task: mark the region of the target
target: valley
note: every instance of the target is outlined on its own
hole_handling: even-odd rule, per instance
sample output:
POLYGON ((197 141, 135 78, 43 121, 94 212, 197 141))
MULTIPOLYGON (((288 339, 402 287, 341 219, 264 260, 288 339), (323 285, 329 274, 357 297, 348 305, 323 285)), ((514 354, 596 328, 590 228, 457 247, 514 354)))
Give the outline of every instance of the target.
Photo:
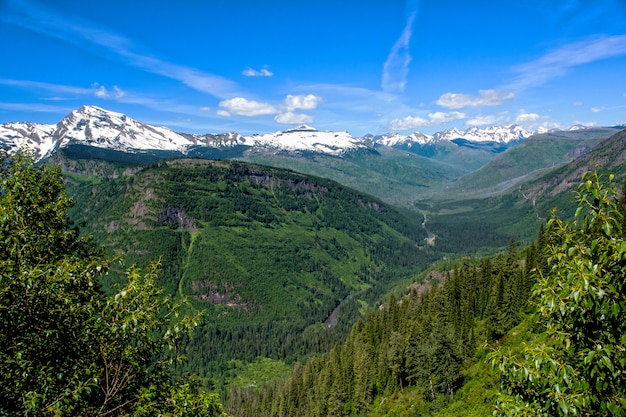
POLYGON ((514 126, 413 136, 384 135, 353 138, 346 132, 319 132, 307 126, 279 133, 245 137, 235 133, 195 136, 159 129, 101 109, 87 107, 74 112, 55 127, 3 125, 0 138, 4 148, 33 147, 41 163, 61 166, 67 190, 75 203, 69 213, 71 220, 109 254, 122 258, 99 283, 104 294, 113 294, 125 281, 124 271, 133 265, 145 270, 159 261, 158 286, 171 297, 190 300, 184 314, 203 314, 183 349, 188 360, 172 367, 174 376, 194 375, 199 386, 220 393, 234 415, 256 415, 260 409, 272 410, 272 415, 295 415, 294 403, 309 410, 301 415, 333 415, 331 396, 343 391, 340 401, 348 415, 382 415, 406 401, 420 405, 423 414, 434 415, 451 403, 466 382, 459 372, 478 372, 471 366, 481 366, 475 355, 485 355, 478 341, 496 342, 524 320, 534 278, 531 269, 541 267, 537 238, 554 207, 558 215, 570 218, 577 204, 572 193, 583 173, 597 167, 615 173, 619 182, 626 178, 626 130, 620 127, 591 128, 530 134, 514 126), (320 400, 303 398, 299 387, 307 385, 320 400), (400 394, 406 385, 420 399, 407 400, 400 394), (361 374, 351 367, 357 362, 365 368, 361 374), (410 291, 416 284, 428 291, 410 291))

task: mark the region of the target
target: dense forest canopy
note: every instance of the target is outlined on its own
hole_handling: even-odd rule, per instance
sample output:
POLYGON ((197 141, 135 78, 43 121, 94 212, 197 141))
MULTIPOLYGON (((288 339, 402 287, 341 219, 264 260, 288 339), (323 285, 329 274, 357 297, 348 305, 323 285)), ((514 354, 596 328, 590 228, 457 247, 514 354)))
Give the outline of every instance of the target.
POLYGON ((617 191, 612 173, 587 172, 576 192, 577 208, 571 221, 553 213, 532 244, 521 248, 511 239, 507 249, 495 256, 439 262, 379 307, 375 301, 395 287, 399 276, 406 278, 437 258, 435 251, 419 243, 425 233, 419 222, 405 220, 403 213, 332 182, 284 172, 272 177, 257 167, 239 163, 182 161, 148 169, 131 178, 80 181, 70 185, 79 197, 104 191, 103 200, 88 207, 80 200, 77 207, 100 219, 113 243, 141 267, 121 268, 119 258, 97 245, 97 226, 95 240, 82 236, 67 216, 72 206, 59 167, 35 166, 27 154, 0 157, 0 415, 60 415, 213 416, 226 415, 217 395, 206 391, 207 382, 229 384, 228 412, 236 416, 480 416, 626 415, 626 291, 625 190, 617 191), (253 275, 232 257, 230 265, 214 256, 210 271, 193 250, 215 251, 225 242, 246 260, 254 259, 254 238, 265 236, 259 247, 272 249, 253 275), (337 302, 358 321, 335 334, 320 323, 337 302), (206 298, 236 288, 239 295, 225 300, 242 306, 218 305, 206 309, 206 298), (238 276, 250 283, 249 294, 234 279, 192 278, 204 274, 229 274, 238 276), (283 286, 292 297, 286 310, 277 309, 274 291, 283 286), (273 378, 236 379, 232 370, 279 374, 273 378), (250 295, 264 287, 251 278, 278 285, 252 303, 250 295), (148 205, 144 184, 166 183, 148 205), (305 286, 316 289, 317 297, 298 298, 305 286), (160 264, 151 263, 148 255, 165 254, 160 264), (197 194, 191 199, 184 190, 194 188, 197 194), (277 280, 282 275, 305 280, 277 280), (232 324, 248 317, 247 325, 232 324), (276 226, 278 217, 289 221, 276 226))

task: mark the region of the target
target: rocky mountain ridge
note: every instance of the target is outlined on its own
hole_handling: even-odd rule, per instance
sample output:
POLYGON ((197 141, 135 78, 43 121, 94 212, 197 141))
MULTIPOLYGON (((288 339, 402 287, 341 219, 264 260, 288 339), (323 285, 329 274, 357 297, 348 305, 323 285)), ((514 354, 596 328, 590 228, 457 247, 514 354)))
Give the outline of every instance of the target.
POLYGON ((58 149, 76 144, 130 153, 140 153, 152 151, 167 151, 188 155, 191 149, 204 148, 221 149, 238 146, 271 151, 300 152, 311 152, 339 156, 350 151, 381 146, 404 148, 416 145, 420 146, 460 140, 467 142, 504 144, 521 141, 533 134, 517 125, 487 127, 483 129, 473 128, 464 131, 455 128, 428 135, 417 131, 408 135, 393 133, 382 135, 366 135, 361 138, 352 137, 348 132, 320 131, 305 125, 283 131, 245 136, 233 132, 218 134, 196 134, 180 133, 166 127, 154 126, 137 121, 121 113, 110 111, 94 106, 84 106, 73 111, 56 124, 40 124, 28 122, 13 122, 0 125, 0 148, 11 151, 27 147, 33 149, 40 159, 48 157, 58 149))

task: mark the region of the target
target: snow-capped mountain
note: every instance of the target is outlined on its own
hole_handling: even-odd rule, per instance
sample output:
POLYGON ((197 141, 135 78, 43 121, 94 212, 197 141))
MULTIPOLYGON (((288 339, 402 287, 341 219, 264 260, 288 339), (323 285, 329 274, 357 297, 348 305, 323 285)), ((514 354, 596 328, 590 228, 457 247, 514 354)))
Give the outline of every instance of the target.
POLYGON ((463 131, 455 128, 438 132, 433 135, 434 140, 447 140, 451 141, 455 139, 463 139, 474 142, 485 142, 508 143, 512 141, 522 140, 529 137, 532 134, 518 125, 513 124, 506 126, 492 126, 482 129, 474 127, 463 131))
POLYGON ((151 151, 170 151, 187 154, 192 147, 225 148, 239 145, 276 151, 309 151, 335 155, 339 155, 349 150, 367 147, 359 140, 354 138, 347 132, 318 131, 310 126, 301 126, 285 131, 245 137, 237 133, 211 134, 202 135, 179 133, 165 127, 158 127, 139 122, 123 114, 106 110, 95 106, 84 106, 72 112, 55 125, 47 125, 31 123, 8 123, 0 126, 0 148, 11 150, 28 147, 34 150, 40 158, 45 158, 57 149, 77 144, 132 153, 151 151))
POLYGON ((389 133, 384 135, 376 136, 372 137, 375 143, 385 146, 391 147, 408 146, 410 147, 412 144, 416 143, 420 145, 424 145, 431 144, 435 138, 431 135, 429 135, 419 132, 415 132, 409 135, 403 135, 396 133, 389 133))
POLYGON ((339 156, 349 151, 380 146, 392 147, 406 150, 432 148, 443 142, 456 144, 477 142, 508 146, 528 137, 532 134, 518 125, 488 127, 483 129, 471 128, 466 130, 452 129, 438 132, 433 135, 416 132, 406 135, 395 133, 374 136, 369 134, 357 139, 347 132, 319 131, 312 127, 304 125, 284 131, 244 136, 234 132, 218 134, 190 134, 177 132, 165 127, 154 126, 137 121, 123 114, 92 106, 84 106, 69 114, 56 124, 10 123, 0 125, 0 148, 11 150, 27 147, 32 148, 40 158, 48 157, 58 149, 76 144, 131 153, 162 151, 184 155, 201 150, 222 150, 226 148, 241 147, 245 149, 274 152, 311 152, 339 156))
POLYGON ((334 155, 339 155, 347 151, 353 150, 366 147, 362 140, 353 138, 348 132, 319 131, 314 128, 304 125, 281 132, 271 133, 246 137, 246 144, 251 146, 290 151, 308 151, 334 155))

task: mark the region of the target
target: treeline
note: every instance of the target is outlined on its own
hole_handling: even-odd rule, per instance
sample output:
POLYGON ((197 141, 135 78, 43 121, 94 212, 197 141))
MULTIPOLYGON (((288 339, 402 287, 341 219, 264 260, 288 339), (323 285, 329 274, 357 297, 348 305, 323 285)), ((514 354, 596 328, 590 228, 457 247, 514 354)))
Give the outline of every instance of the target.
POLYGON ((229 397, 230 412, 237 416, 336 416, 364 414, 373 402, 409 386, 417 388, 426 408, 434 410, 451 400, 463 382, 463 370, 470 364, 477 347, 486 340, 495 341, 518 323, 527 304, 532 282, 530 270, 540 266, 540 243, 534 244, 520 255, 512 241, 507 253, 475 262, 464 260, 451 269, 415 288, 407 295, 398 300, 393 297, 377 311, 370 314, 365 321, 357 321, 344 344, 337 345, 328 353, 312 358, 303 365, 297 364, 288 379, 283 382, 256 387, 232 386, 229 397))

